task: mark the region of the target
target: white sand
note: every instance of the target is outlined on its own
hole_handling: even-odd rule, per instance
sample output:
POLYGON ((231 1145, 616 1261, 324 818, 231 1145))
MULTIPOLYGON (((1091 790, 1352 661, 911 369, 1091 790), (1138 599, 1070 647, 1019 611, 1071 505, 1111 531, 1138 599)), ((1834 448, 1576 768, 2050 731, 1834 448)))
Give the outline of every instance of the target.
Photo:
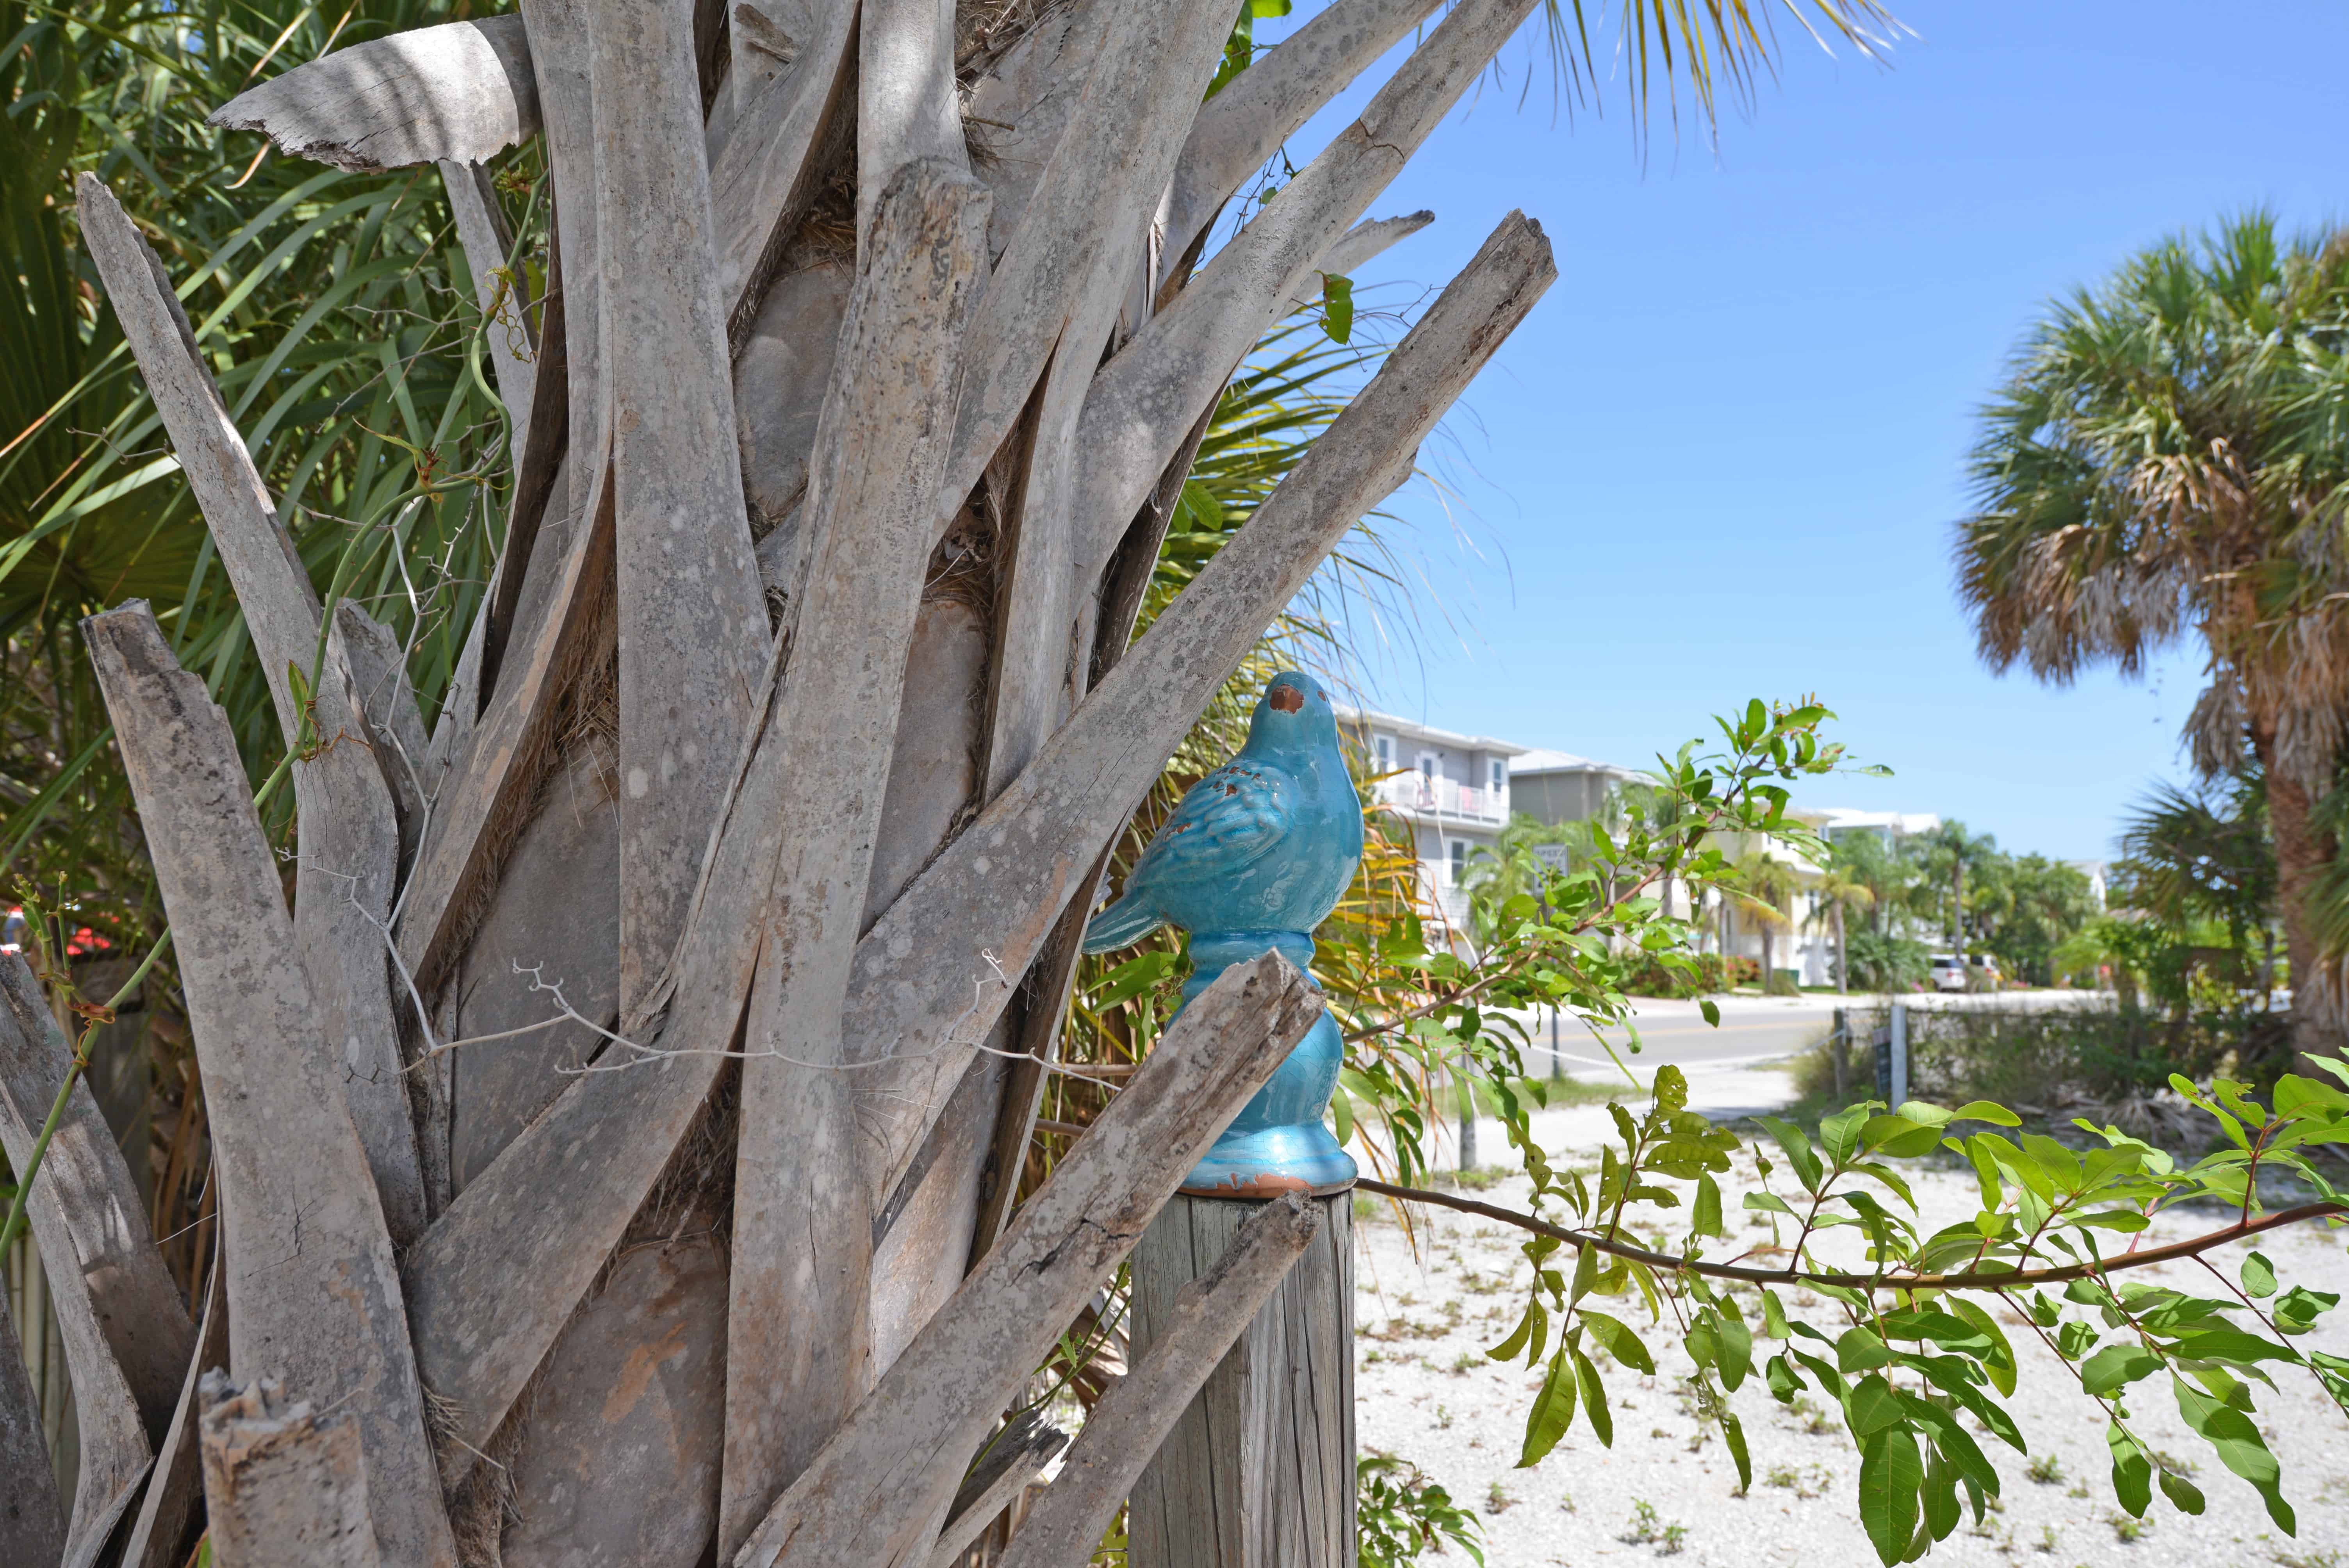
MULTIPOLYGON (((1831 1401, 1814 1391, 1819 1430, 1773 1400, 1758 1369, 1733 1398, 1754 1451, 1751 1495, 1737 1496, 1735 1470, 1716 1433, 1702 1433, 1677 1382, 1688 1365, 1674 1336, 1646 1324, 1644 1308, 1614 1305, 1642 1331, 1661 1370, 1654 1378, 1607 1367, 1616 1442, 1603 1449, 1580 1416, 1562 1444, 1533 1470, 1514 1469, 1538 1372, 1486 1362, 1482 1352, 1511 1330, 1523 1305, 1520 1233, 1466 1215, 1430 1210, 1417 1257, 1394 1222, 1359 1222, 1358 1422, 1361 1444, 1410 1459, 1484 1517, 1488 1562, 1498 1568, 1670 1556, 1665 1542, 1629 1542, 1638 1501, 1653 1508, 1655 1530, 1680 1525, 1677 1561, 1689 1564, 1868 1564, 1876 1560, 1856 1517, 1857 1456, 1831 1401)), ((2209 1506, 2199 1520, 2180 1514, 2158 1493, 2134 1543, 2116 1533, 2102 1413, 2019 1318, 2003 1320, 2023 1367, 2011 1408, 2036 1459, 2052 1455, 2061 1478, 2034 1483, 2025 1457, 1982 1433, 1980 1441, 2004 1480, 2003 1505, 1977 1528, 1970 1516, 1926 1561, 1945 1564, 2280 1564, 2286 1568, 2349 1566, 2349 1422, 2304 1373, 2279 1367, 2276 1391, 2255 1387, 2260 1427, 2283 1465, 2285 1495, 2298 1511, 2297 1541, 2272 1527, 2259 1501, 2179 1419, 2165 1377, 2134 1386, 2131 1422, 2154 1446, 2189 1463, 2209 1506)), ((2285 1283, 2349 1294, 2342 1242, 2308 1226, 2259 1241, 2285 1283)), ((1767 1107, 1786 1098, 1784 1074, 1743 1064, 1691 1070, 1693 1107, 1710 1115, 1767 1107)), ((1980 1201, 1972 1178, 1913 1161, 1907 1167, 1931 1227, 1971 1214, 1980 1201)), ((1539 1131, 1551 1150, 1594 1151, 1605 1128, 1603 1109, 1543 1114, 1539 1131)), ((2136 1276, 2205 1295, 2220 1287, 2197 1264, 2139 1270, 2136 1276)), ((2349 1355, 2349 1306, 2300 1343, 2349 1355)), ((2147 1245, 2224 1222, 2199 1216, 2148 1232, 2147 1245)), ((1522 1210, 1528 1183, 1516 1177, 1479 1196, 1522 1210)), ((1733 1225, 1753 1167, 1744 1161, 1723 1190, 1733 1225)), ((1478 1136, 1490 1159, 1506 1149, 1498 1127, 1487 1121, 1478 1136)), ((2231 1279, 2245 1245, 2212 1256, 2231 1279)), ((1812 1321, 1832 1324, 1824 1302, 1812 1321)))

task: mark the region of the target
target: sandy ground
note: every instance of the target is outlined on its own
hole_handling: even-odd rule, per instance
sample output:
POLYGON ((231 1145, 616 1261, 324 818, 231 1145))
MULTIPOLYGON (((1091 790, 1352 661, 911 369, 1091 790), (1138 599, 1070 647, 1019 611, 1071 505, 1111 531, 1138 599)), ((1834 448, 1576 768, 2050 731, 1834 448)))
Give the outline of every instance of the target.
MULTIPOLYGON (((1656 1377, 1608 1367, 1616 1442, 1605 1449, 1579 1417, 1567 1439, 1535 1470, 1514 1469, 1538 1372, 1487 1362, 1481 1353, 1513 1327, 1523 1303, 1519 1233, 1468 1216, 1429 1212, 1415 1252, 1400 1226, 1384 1218, 1358 1222, 1358 1426, 1361 1444, 1408 1458, 1482 1515, 1494 1568, 1674 1556, 1690 1564, 1868 1564, 1876 1561, 1856 1518, 1857 1455, 1830 1401, 1816 1393, 1792 1411, 1773 1400, 1757 1371, 1733 1398, 1753 1449, 1754 1485, 1740 1497, 1734 1467, 1715 1433, 1702 1432, 1676 1380, 1686 1361, 1676 1342, 1631 1311, 1660 1366, 1656 1377), (1651 1510, 1647 1541, 1637 1538, 1641 1503, 1651 1510)), ((2002 1504, 1977 1527, 1971 1517, 1927 1561, 1954 1563, 2157 1566, 2211 1563, 2331 1568, 2349 1566, 2349 1423, 2306 1375, 2279 1367, 2277 1390, 2257 1389, 2258 1421, 2283 1466, 2285 1495, 2299 1512, 2296 1541, 2273 1528, 2252 1489, 2225 1470, 2205 1442, 2183 1427, 2163 1378, 2137 1385, 2129 1413, 2147 1440, 2189 1464, 2209 1505, 2199 1520, 2180 1514, 2158 1495, 2132 1541, 2110 1490, 2103 1418, 2062 1362, 2013 1317, 2005 1323, 2023 1367, 2011 1408, 2031 1447, 2028 1458, 1983 1435, 1982 1445, 2005 1482, 2002 1504)), ((1749 1060, 1689 1064, 1693 1108, 1717 1117, 1770 1107, 1787 1098, 1784 1073, 1749 1060)), ((2342 1242, 2306 1229, 2261 1239, 2284 1281, 2349 1295, 2342 1242)), ((1930 1227, 1970 1215, 1980 1202, 1971 1177, 1920 1160, 1907 1164, 1930 1227)), ((1550 1150, 1594 1151, 1604 1133, 1603 1109, 1545 1113, 1538 1130, 1550 1150)), ((2219 1284, 2189 1262, 2137 1274, 2201 1295, 2219 1284)), ((2312 1348, 2349 1355, 2349 1308, 2302 1342, 2312 1348)), ((1522 1209, 1528 1184, 1518 1177, 1479 1195, 1522 1209)), ((2205 1228, 2199 1215, 2147 1233, 2148 1245, 2205 1228)), ((1485 1122, 1478 1140, 1490 1158, 1506 1150, 1497 1125, 1485 1122)), ((2212 1257, 2231 1278, 2245 1246, 2212 1257)), ((1732 1177, 1750 1187, 1754 1168, 1743 1160, 1732 1177)), ((1738 1191, 1724 1180, 1725 1206, 1735 1216, 1738 1191)), ((1825 1302, 1812 1320, 1830 1323, 1825 1302)))

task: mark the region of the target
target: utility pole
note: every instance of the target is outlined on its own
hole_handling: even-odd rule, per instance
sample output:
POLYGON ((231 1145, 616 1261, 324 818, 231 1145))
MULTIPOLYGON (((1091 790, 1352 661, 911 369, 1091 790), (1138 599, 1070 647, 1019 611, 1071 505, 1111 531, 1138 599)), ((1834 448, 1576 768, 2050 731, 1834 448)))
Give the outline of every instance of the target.
POLYGON ((1464 1068, 1456 1079, 1458 1125, 1457 1168, 1462 1173, 1471 1172, 1477 1168, 1476 1140, 1477 1111, 1473 1075, 1464 1068))

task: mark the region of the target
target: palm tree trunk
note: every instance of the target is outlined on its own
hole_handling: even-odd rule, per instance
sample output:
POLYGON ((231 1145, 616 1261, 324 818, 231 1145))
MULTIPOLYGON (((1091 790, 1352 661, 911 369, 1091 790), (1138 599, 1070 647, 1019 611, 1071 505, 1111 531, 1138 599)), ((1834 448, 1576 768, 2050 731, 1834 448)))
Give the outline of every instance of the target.
POLYGON ((2312 820, 2313 802, 2304 786, 2268 761, 2272 744, 2255 736, 2255 748, 2266 768, 2268 803, 2276 860, 2278 896, 2293 999, 2291 1013, 2293 1047, 2299 1057, 2342 1057, 2349 1041, 2341 1026, 2336 987, 2327 983, 2305 902, 2313 880, 2331 860, 2335 847, 2332 835, 2320 830, 2312 820))
POLYGON ((1839 901, 1833 905, 1833 919, 1837 954, 1837 989, 1839 994, 1848 994, 1848 956, 1845 928, 1844 909, 1839 901))
POLYGON ((1964 875, 1962 860, 1953 861, 1951 927, 1952 944, 1961 965, 1966 957, 1965 934, 1963 926, 1962 900, 1964 875))

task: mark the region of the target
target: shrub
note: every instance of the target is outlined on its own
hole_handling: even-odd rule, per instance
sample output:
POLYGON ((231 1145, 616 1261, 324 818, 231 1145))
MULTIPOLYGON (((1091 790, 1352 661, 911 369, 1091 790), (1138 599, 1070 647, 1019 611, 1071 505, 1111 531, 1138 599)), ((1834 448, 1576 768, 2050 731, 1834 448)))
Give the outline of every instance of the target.
POLYGON ((1866 930, 1852 930, 1847 936, 1850 973, 1849 985, 1856 989, 1882 992, 1910 990, 1928 977, 1930 954, 1921 944, 1866 930))
MULTIPOLYGON (((2102 1097, 2162 1088, 2173 1072, 2200 1081, 2218 1070, 2259 1083, 2270 1080, 2289 1063, 2289 1046, 2280 1015, 2211 1012, 2173 1020, 2109 1002, 2029 1010, 1992 1006, 1909 1008, 1909 1088, 1914 1097, 1947 1104, 1983 1098, 2008 1104, 2043 1102, 2063 1086, 2078 1086, 2102 1097)), ((1848 1099, 1872 1097, 1876 1081, 1872 1041, 1889 1024, 1889 1008, 1849 1010, 1848 1099)), ((1794 1069, 1800 1094, 1832 1098, 1832 1062, 1823 1044, 1797 1061, 1794 1069)))

